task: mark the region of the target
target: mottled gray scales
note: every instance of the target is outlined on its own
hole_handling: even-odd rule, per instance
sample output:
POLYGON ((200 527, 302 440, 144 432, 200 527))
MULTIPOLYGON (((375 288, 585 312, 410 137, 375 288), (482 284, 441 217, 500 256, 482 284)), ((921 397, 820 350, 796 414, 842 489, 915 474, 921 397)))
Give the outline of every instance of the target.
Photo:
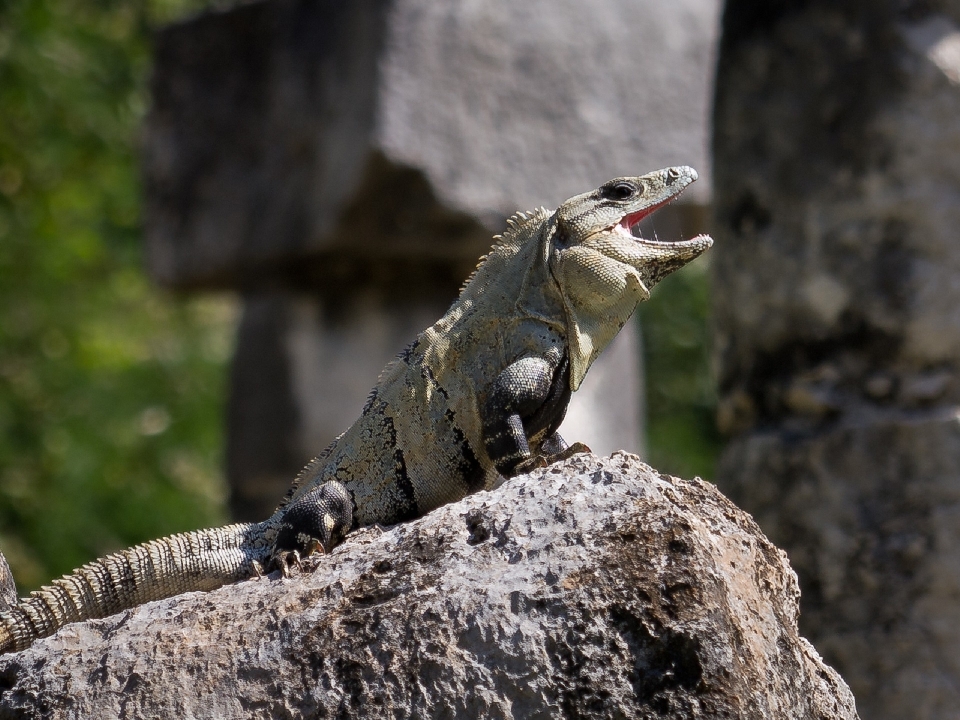
POLYGON ((449 429, 455 444, 450 448, 456 451, 454 456, 457 464, 455 476, 462 478, 470 493, 484 488, 485 472, 476 454, 457 424, 456 413, 452 410, 447 410, 444 417, 449 425, 449 429))
POLYGON ((265 524, 242 524, 178 535, 149 542, 93 562, 33 593, 11 610, 0 615, 0 647, 8 650, 23 649, 35 639, 49 634, 68 622, 107 616, 135 605, 192 590, 207 590, 254 575, 254 561, 268 563, 272 552, 271 536, 265 524))
POLYGON ((279 519, 274 547, 275 554, 294 553, 298 559, 318 550, 332 547, 340 541, 347 531, 353 527, 353 499, 348 490, 339 482, 329 481, 302 496, 295 502, 286 507, 279 519))
POLYGON ((465 283, 460 296, 438 322, 424 331, 383 370, 358 420, 299 474, 283 502, 266 522, 187 533, 153 541, 84 566, 0 614, 0 652, 18 650, 69 622, 106 615, 138 604, 192 590, 207 590, 277 567, 284 571, 306 553, 331 550, 352 527, 376 523, 391 524, 423 514, 551 457, 566 447, 556 432, 571 397, 591 365, 661 278, 702 254, 713 242, 706 236, 675 242, 652 241, 631 234, 631 228, 697 178, 692 168, 677 166, 638 177, 618 178, 595 190, 569 199, 555 211, 540 209, 510 217, 507 230, 465 283))

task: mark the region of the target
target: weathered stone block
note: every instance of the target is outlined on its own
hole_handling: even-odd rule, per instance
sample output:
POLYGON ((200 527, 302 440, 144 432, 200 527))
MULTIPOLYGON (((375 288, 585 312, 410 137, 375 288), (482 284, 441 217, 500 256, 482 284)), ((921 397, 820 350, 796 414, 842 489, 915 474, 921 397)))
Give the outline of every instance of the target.
POLYGON ((489 245, 488 233, 516 210, 557 203, 619 174, 633 175, 674 163, 698 166, 702 179, 689 196, 703 201, 709 193, 706 121, 718 0, 619 3, 554 0, 464 2, 270 0, 212 14, 164 30, 158 35, 152 105, 144 141, 145 221, 150 271, 163 283, 180 286, 257 284, 276 274, 298 273, 305 259, 340 253, 386 262, 409 258, 474 259, 489 245))
POLYGON ((762 13, 751 0, 728 0, 718 69, 715 138, 714 309, 721 426, 735 437, 718 466, 717 481, 789 552, 801 579, 804 629, 851 683, 868 718, 956 718, 960 658, 960 536, 955 530, 960 494, 960 446, 956 419, 960 405, 960 255, 960 124, 960 3, 866 2, 855 0, 768 4, 762 13))
MULTIPOLYGON (((953 22, 944 15, 902 12, 898 2, 847 2, 815 2, 803 11, 755 15, 753 2, 730 1, 718 87, 715 136, 716 248, 712 254, 717 290, 713 299, 721 389, 762 386, 770 381, 814 371, 820 363, 833 365, 827 383, 852 396, 864 395, 864 384, 878 371, 907 376, 899 387, 914 373, 955 368, 960 352, 960 251, 955 232, 960 223, 960 87, 935 60, 939 47, 960 47, 960 3, 952 2, 953 22)), ((954 378, 930 399, 894 394, 882 400, 915 407, 929 400, 960 402, 960 384, 954 378)), ((756 397, 757 412, 778 414, 784 410, 778 397, 756 397)))

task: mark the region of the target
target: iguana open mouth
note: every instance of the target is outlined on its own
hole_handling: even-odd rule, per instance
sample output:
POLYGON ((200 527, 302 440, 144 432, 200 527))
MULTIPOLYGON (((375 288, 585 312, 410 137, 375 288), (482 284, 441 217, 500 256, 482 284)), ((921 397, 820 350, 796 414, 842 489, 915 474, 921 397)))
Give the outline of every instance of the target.
POLYGON ((653 242, 665 244, 671 244, 671 241, 662 241, 657 238, 652 239, 642 237, 636 229, 642 220, 660 208, 676 199, 680 195, 678 194, 637 212, 629 214, 623 217, 620 222, 613 230, 622 235, 630 237, 635 240, 649 242, 653 242))

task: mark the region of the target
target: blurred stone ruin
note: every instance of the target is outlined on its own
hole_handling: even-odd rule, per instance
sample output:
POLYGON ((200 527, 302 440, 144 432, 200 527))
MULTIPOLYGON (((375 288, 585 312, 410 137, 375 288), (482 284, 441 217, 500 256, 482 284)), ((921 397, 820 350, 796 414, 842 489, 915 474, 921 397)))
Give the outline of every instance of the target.
MULTIPOLYGON (((702 175, 675 212, 654 218, 658 234, 690 236, 702 230, 710 191, 707 124, 719 0, 621 3, 547 0, 466 2, 269 0, 204 14, 158 33, 151 109, 144 135, 145 224, 150 272, 164 286, 190 291, 230 289, 242 294, 244 308, 232 370, 227 460, 233 512, 238 519, 260 519, 269 513, 297 471, 355 419, 382 366, 445 311, 465 278, 513 212, 558 204, 611 178, 675 164, 692 164, 702 175)), ((638 328, 630 324, 595 366, 573 404, 561 432, 603 454, 617 449, 642 450, 642 386, 638 328)))
POLYGON ((956 719, 960 695, 960 245, 960 2, 815 2, 772 5, 761 14, 751 0, 727 0, 719 63, 714 137, 715 195, 713 308, 721 426, 732 437, 719 463, 716 482, 789 553, 802 589, 800 628, 850 684, 864 718, 956 719))

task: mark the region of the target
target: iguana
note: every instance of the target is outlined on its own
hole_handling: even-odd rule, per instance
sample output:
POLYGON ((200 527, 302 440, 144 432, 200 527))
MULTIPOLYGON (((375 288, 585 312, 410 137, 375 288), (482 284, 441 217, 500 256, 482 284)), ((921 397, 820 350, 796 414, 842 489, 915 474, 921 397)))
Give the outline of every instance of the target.
POLYGON ((387 525, 405 521, 494 484, 562 451, 566 447, 557 433, 572 392, 577 390, 590 367, 659 280, 703 253, 713 242, 707 235, 673 243, 640 238, 630 231, 640 220, 679 195, 698 176, 693 169, 680 165, 637 177, 620 177, 566 201, 554 213, 543 209, 514 215, 444 316, 423 332, 384 369, 358 420, 301 472, 275 513, 268 520, 179 534, 146 543, 90 563, 36 591, 0 615, 0 652, 18 651, 70 622, 106 616, 149 601, 189 591, 211 589, 260 574, 264 568, 286 570, 312 551, 329 552, 352 528, 372 524, 387 525))

